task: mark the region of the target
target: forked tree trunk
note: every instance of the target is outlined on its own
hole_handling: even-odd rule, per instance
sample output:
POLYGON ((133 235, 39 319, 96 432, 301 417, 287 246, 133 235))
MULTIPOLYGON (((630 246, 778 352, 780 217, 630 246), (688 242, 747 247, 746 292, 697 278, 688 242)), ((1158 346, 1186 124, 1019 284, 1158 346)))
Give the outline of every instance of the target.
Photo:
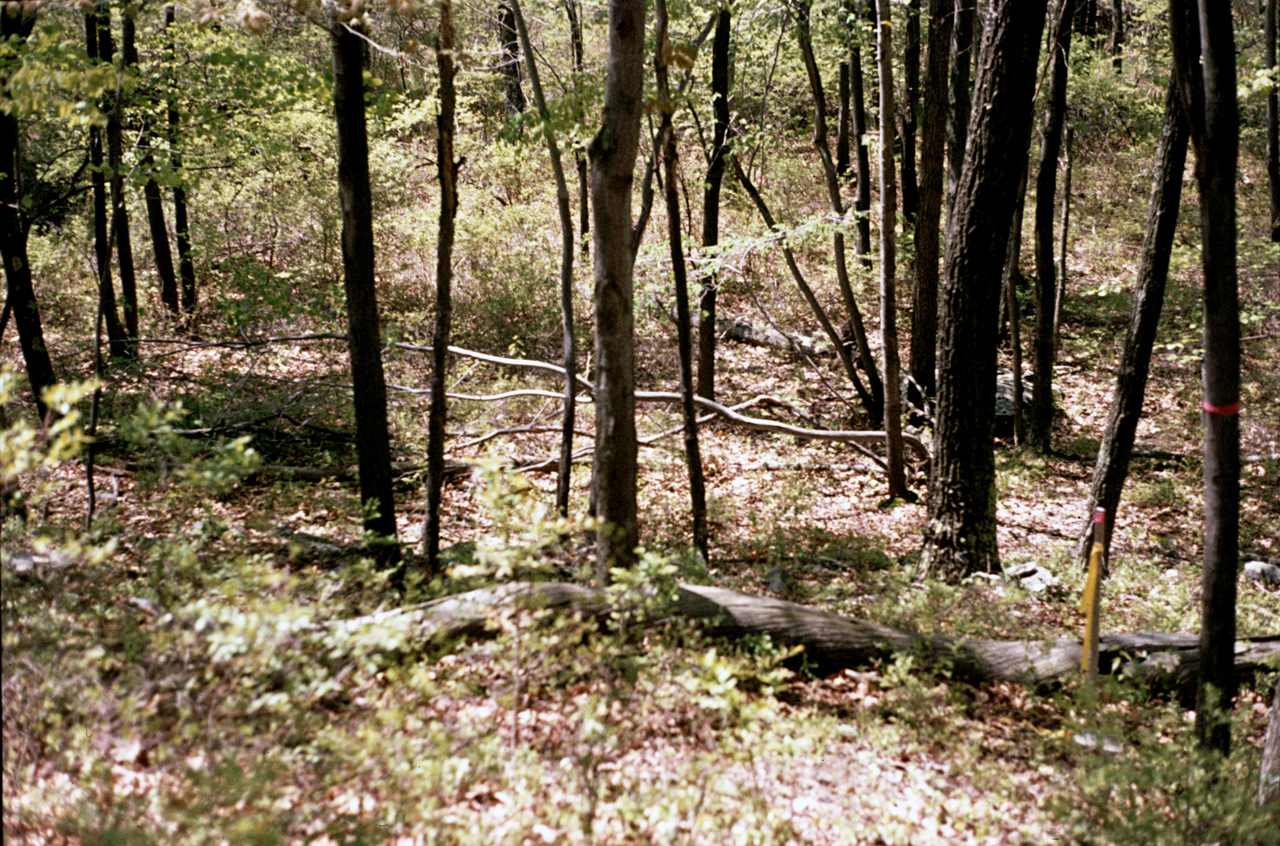
POLYGON ((571 475, 577 387, 576 349, 574 333, 573 282, 574 235, 570 200, 560 150, 555 134, 524 17, 518 0, 510 0, 513 17, 526 59, 526 66, 551 164, 557 192, 557 206, 561 229, 560 303, 562 315, 563 365, 565 373, 564 406, 562 417, 562 434, 556 490, 556 509, 561 516, 567 516, 571 475))
MULTIPOLYGON (((109 352, 112 358, 127 358, 129 354, 126 331, 120 319, 110 267, 111 255, 106 179, 103 173, 104 159, 101 127, 90 125, 89 132, 94 240, 99 307, 107 330, 109 352)), ((95 9, 85 13, 86 51, 90 63, 97 63, 100 57, 99 53, 102 9, 95 9)))
POLYGON ((1196 176, 1200 194, 1201 256, 1204 278, 1204 332, 1203 397, 1205 513, 1201 645, 1204 658, 1196 708, 1196 732, 1202 746, 1227 754, 1230 747, 1230 725, 1226 719, 1237 690, 1232 658, 1235 630, 1239 518, 1239 315, 1237 282, 1235 185, 1238 150, 1238 115, 1236 97, 1236 62, 1230 5, 1212 0, 1171 0, 1169 19, 1175 75, 1196 156, 1196 176))
MULTIPOLYGON (((730 115, 728 98, 729 86, 731 27, 731 7, 726 3, 717 13, 712 50, 711 85, 713 101, 714 127, 704 192, 702 238, 703 252, 710 252, 719 242, 720 197, 726 162, 730 115)), ((698 395, 706 399, 715 400, 716 303, 718 280, 714 272, 708 271, 702 281, 699 315, 698 395)))
POLYGON ((637 464, 634 393, 634 312, 631 195, 643 105, 645 0, 609 0, 607 71, 601 127, 590 145, 595 279, 596 437, 592 484, 597 516, 602 525, 598 533, 596 575, 601 582, 607 581, 610 566, 628 568, 634 563, 638 538, 636 494, 637 464))
POLYGON ((948 231, 942 305, 938 413, 921 568, 924 573, 953 583, 975 572, 999 572, 1000 566, 996 537, 996 503, 993 443, 998 305, 1000 282, 1020 172, 1025 166, 1025 140, 1029 133, 1040 36, 1045 18, 1046 0, 999 0, 991 5, 984 34, 965 158, 948 231))
POLYGON ((947 74, 952 25, 952 0, 930 0, 929 23, 923 94, 923 131, 920 156, 920 202, 914 235, 915 257, 913 288, 912 334, 909 367, 911 379, 908 396, 910 403, 923 406, 926 399, 931 401, 936 393, 938 287, 940 258, 940 223, 944 184, 944 158, 947 74))
POLYGON ((372 207, 364 94, 364 38, 347 24, 353 15, 335 9, 329 25, 333 64, 338 182, 342 219, 342 250, 348 325, 348 344, 353 387, 361 503, 364 510, 364 531, 372 536, 376 546, 375 556, 381 566, 393 566, 399 559, 391 467, 385 380, 381 357, 381 339, 376 298, 372 207))
MULTIPOLYGON (((1076 549, 1077 558, 1083 563, 1087 561, 1095 509, 1104 508, 1107 526, 1117 526, 1117 511, 1132 454, 1141 413, 1153 347, 1163 303, 1173 242, 1176 231, 1187 148, 1187 129, 1176 90, 1171 80, 1166 96, 1164 122, 1158 146, 1140 262, 1133 294, 1129 325, 1117 370, 1117 380, 1105 431, 1100 445, 1089 497, 1076 549)), ((1108 554, 1112 532, 1108 532, 1104 542, 1104 554, 1108 554)))
POLYGON ((1037 300, 1033 363, 1033 405, 1029 439, 1039 452, 1046 454, 1051 451, 1054 408, 1052 389, 1054 358, 1054 317, 1057 286, 1056 280, 1054 227, 1058 162, 1060 156, 1065 117, 1069 51, 1071 35, 1069 2, 1061 0, 1052 48, 1050 80, 1045 112, 1040 162, 1036 182, 1035 228, 1034 232, 1037 300))
POLYGON ((698 439, 693 372, 692 329, 688 301, 689 293, 680 222, 677 147, 672 117, 673 108, 671 99, 667 65, 668 37, 668 21, 666 0, 655 0, 655 47, 654 64, 658 103, 661 113, 659 136, 662 152, 663 189, 668 221, 668 237, 674 284, 683 417, 683 436, 689 480, 693 543, 705 562, 709 560, 705 487, 698 439))
POLYGON ((440 109, 437 119, 437 176, 440 186, 440 203, 437 246, 436 283, 436 312, 433 333, 431 388, 428 423, 427 476, 427 507, 423 536, 428 577, 438 572, 442 498, 444 479, 444 443, 446 436, 448 343, 451 332, 452 300, 451 292, 453 268, 452 259, 458 198, 457 177, 458 167, 454 153, 456 94, 454 84, 455 68, 455 39, 451 0, 441 0, 439 7, 439 24, 437 58, 440 109))
MULTIPOLYGON (((20 129, 16 113, 0 109, 0 255, 3 259, 6 284, 6 305, 14 319, 26 370, 39 417, 43 419, 47 411, 41 393, 56 381, 50 357, 44 339, 39 311, 33 285, 27 246, 29 228, 22 212, 21 196, 22 188, 19 179, 22 144, 20 129)), ((0 38, 22 40, 30 35, 36 20, 36 12, 23 10, 17 14, 0 14, 0 38)), ((14 56, 0 57, 0 90, 5 90, 15 66, 14 56)))

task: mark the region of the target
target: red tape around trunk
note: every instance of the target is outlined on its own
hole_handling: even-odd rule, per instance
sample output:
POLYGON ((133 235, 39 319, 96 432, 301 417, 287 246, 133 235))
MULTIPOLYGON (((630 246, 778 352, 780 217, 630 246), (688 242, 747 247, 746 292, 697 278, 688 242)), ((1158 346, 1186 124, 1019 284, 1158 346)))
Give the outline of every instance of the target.
POLYGON ((1207 413, 1212 415, 1227 416, 1232 416, 1238 414, 1240 407, 1239 401, 1222 406, 1216 406, 1205 400, 1202 404, 1202 409, 1207 413))

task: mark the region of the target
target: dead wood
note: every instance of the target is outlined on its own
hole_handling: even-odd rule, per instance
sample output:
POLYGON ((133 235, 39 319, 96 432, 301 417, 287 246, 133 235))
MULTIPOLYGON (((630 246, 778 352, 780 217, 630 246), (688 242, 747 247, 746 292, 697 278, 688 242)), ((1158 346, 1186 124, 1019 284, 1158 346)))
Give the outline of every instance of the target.
MULTIPOLYGON (((1080 666, 1083 644, 1075 639, 1040 641, 963 640, 902 630, 873 621, 853 619, 795 603, 716 587, 682 584, 669 615, 699 622, 712 634, 730 638, 766 634, 777 644, 803 647, 803 660, 810 669, 820 673, 864 667, 900 654, 914 655, 924 670, 946 672, 950 677, 975 684, 1008 681, 1036 687, 1063 680, 1080 666)), ((602 591, 574 584, 518 582, 469 592, 402 609, 395 609, 334 624, 353 628, 388 623, 415 628, 423 639, 482 635, 492 612, 510 606, 572 610, 591 617, 607 617, 609 608, 602 591)), ((1126 672, 1148 685, 1194 695, 1199 640, 1196 634, 1121 633, 1101 637, 1100 673, 1126 672)), ((1242 673, 1267 668, 1280 658, 1280 636, 1238 639, 1236 646, 1236 669, 1242 673)))

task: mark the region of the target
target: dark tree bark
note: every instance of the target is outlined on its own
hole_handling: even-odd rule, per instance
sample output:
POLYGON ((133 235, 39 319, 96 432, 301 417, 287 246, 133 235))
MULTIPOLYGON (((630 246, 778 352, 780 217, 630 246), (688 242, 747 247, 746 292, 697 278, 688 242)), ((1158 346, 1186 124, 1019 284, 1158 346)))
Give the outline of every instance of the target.
MULTIPOLYGON (((1270 240, 1280 244, 1280 97, 1275 86, 1268 92, 1266 109, 1267 137, 1266 154, 1270 201, 1270 240)), ((1266 0, 1264 34, 1265 66, 1275 69, 1277 65, 1277 29, 1280 24, 1280 10, 1276 0, 1266 0)))
MULTIPOLYGON (((589 175, 587 157, 580 149, 575 148, 575 162, 578 178, 578 193, 581 248, 585 256, 588 247, 589 221, 589 175)), ((564 0, 565 9, 570 26, 570 42, 575 75, 580 78, 584 70, 585 54, 580 7, 577 0, 564 0)), ((582 83, 575 80, 575 87, 582 83)), ((583 117, 579 112, 578 119, 583 117)))
POLYGON ((1123 60, 1122 52, 1125 39, 1125 29, 1123 0, 1112 0, 1112 33, 1108 48, 1112 58, 1113 68, 1116 73, 1122 72, 1123 60))
POLYGON ((501 2, 498 9, 498 27, 500 47, 500 69, 504 79, 506 112, 508 116, 524 113, 526 107, 526 101, 521 84, 520 55, 518 37, 512 6, 507 2, 501 2))
POLYGON ((964 165, 948 230, 942 304, 938 413, 921 569, 925 574, 955 582, 975 572, 999 572, 1000 566, 996 537, 996 507, 993 445, 997 307, 1019 173, 1025 166, 1025 141, 1029 132, 1040 37, 1045 19, 1046 0, 1000 0, 992 3, 984 32, 964 165))
POLYGON ((948 94, 949 107, 947 123, 947 150, 948 164, 947 195, 947 227, 949 228, 966 148, 971 99, 971 76, 972 52, 977 0, 955 0, 950 62, 950 76, 948 94))
POLYGON ((1201 254, 1204 277, 1204 334, 1203 397, 1205 513, 1201 646, 1203 658, 1196 710, 1196 732, 1202 746, 1226 754, 1230 746, 1230 727, 1223 714, 1229 712, 1237 690, 1231 651, 1234 645, 1239 521, 1239 317, 1237 285, 1235 183, 1238 152, 1238 115, 1236 97, 1236 63, 1230 4, 1205 0, 1170 0, 1170 24, 1175 76, 1195 152, 1201 216, 1201 254))
MULTIPOLYGON (((197 306, 198 298, 193 256, 191 247, 187 197, 185 188, 180 182, 173 187, 175 238, 178 254, 178 272, 181 290, 181 303, 183 312, 188 315, 194 315, 197 306)), ((167 126, 171 168, 175 174, 181 174, 182 160, 178 152, 181 128, 176 96, 170 93, 167 106, 167 126)), ((167 33, 175 18, 175 3, 164 6, 164 28, 167 33)), ((176 60, 174 43, 171 35, 168 41, 170 65, 176 68, 176 60)), ((171 83, 176 86, 176 79, 171 83)))
MULTIPOLYGON (((832 234, 832 242, 838 286, 848 315, 848 326, 858 353, 858 361, 862 366, 867 379, 866 390, 856 379, 854 383, 870 420, 882 420, 884 413, 885 387, 871 353, 861 313, 854 296, 848 272, 843 231, 837 227, 832 234)), ((832 158, 828 141, 825 94, 812 47, 810 27, 810 8, 807 0, 797 0, 791 5, 797 24, 797 37, 814 101, 814 129, 813 144, 821 160, 831 209, 838 218, 847 212, 841 196, 838 173, 832 158)), ((892 168, 892 144, 890 143, 888 165, 892 168)), ((888 225, 892 226, 895 211, 891 211, 888 225)), ((892 128, 893 120, 886 121, 892 128)))
MULTIPOLYGON (((904 88, 901 109, 901 206, 904 228, 916 220, 919 206, 919 196, 916 163, 917 113, 919 104, 921 37, 920 22, 921 0, 908 0, 903 57, 904 88)), ((881 18, 886 17, 887 13, 881 10, 881 18)))
POLYGON ((1019 268, 1027 172, 1024 166, 1019 182, 1013 220, 1010 227, 1007 252, 1002 281, 1003 311, 1008 322, 1013 391, 1012 395, 1013 435, 1015 444, 1020 446, 1026 443, 1025 421, 1023 410, 1023 370, 1021 328, 1021 320, 1017 300, 1017 289, 1021 275, 1019 268))
MULTIPOLYGON (((6 309, 14 318, 28 378, 39 417, 43 419, 48 411, 41 395, 44 389, 54 384, 56 379, 44 337, 30 269, 27 246, 29 225, 22 210, 22 188, 18 175, 21 171, 22 138, 17 116, 9 110, 0 110, 0 255, 3 259, 6 284, 6 309)), ((36 20, 35 11, 24 11, 17 14, 0 14, 0 40, 24 40, 30 35, 36 20)), ((7 56, 0 61, 0 91, 7 91, 17 57, 7 56)))
POLYGON ((920 202, 914 234, 915 258, 913 285, 912 333, 909 366, 911 380, 908 396, 910 402, 921 406, 926 399, 932 400, 936 391, 936 353, 941 209, 944 190, 943 173, 946 114, 947 72, 952 25, 951 0, 930 0, 928 37, 923 94, 923 135, 921 141, 919 185, 920 202))
POLYGON ((437 248, 436 281, 436 311, 433 335, 427 458, 427 506, 423 538, 428 577, 439 571, 439 540, 443 487, 445 475, 444 442, 446 437, 448 344, 451 331, 452 302, 451 291, 453 270, 452 262, 458 195, 457 177, 458 167, 454 152, 454 140, 456 105, 455 78, 455 36, 451 0, 442 0, 439 5, 439 29, 436 55, 439 78, 440 109, 437 119, 437 176, 440 186, 440 203, 437 248))
POLYGON ((661 113, 659 136, 662 153, 663 190, 667 214, 669 247, 672 264, 680 367, 683 420, 683 436, 689 480, 693 543, 704 561, 709 561, 707 516, 704 480, 698 439, 693 370, 692 329, 688 300, 689 294, 680 220, 677 145, 672 118, 673 107, 671 99, 666 55, 668 48, 668 21, 666 0, 655 0, 655 44, 654 65, 658 102, 661 113))
POLYGON ((1050 79, 1043 126, 1041 156, 1036 179, 1035 246, 1037 308, 1033 363, 1033 404, 1029 440, 1043 455, 1051 452, 1054 408, 1052 390, 1053 369, 1055 356, 1053 326, 1057 285, 1056 281, 1054 228, 1058 162, 1060 156, 1065 117, 1069 51, 1071 32, 1068 3, 1062 1, 1052 47, 1050 79))
MULTIPOLYGON (((130 355, 136 354, 135 342, 139 334, 136 274, 131 243, 128 212, 124 194, 122 95, 117 71, 117 85, 112 87, 106 129, 108 166, 110 170, 110 219, 114 228, 115 256, 120 281, 124 330, 130 344, 130 355)), ((99 16, 98 50, 100 59, 104 64, 114 65, 114 47, 109 9, 104 9, 99 16)))
POLYGON ((337 130, 338 184, 343 223, 342 236, 344 279, 348 320, 348 337, 355 410, 357 457, 360 474, 360 497, 365 510, 364 531, 374 537, 377 560, 381 566, 393 566, 399 559, 386 406, 386 389, 380 350, 381 342, 375 283, 375 262, 364 94, 364 39, 346 22, 352 18, 350 11, 335 10, 329 25, 333 61, 335 122, 337 130))
MULTIPOLYGON (((130 353, 126 330, 120 319, 110 268, 111 256, 106 180, 104 174, 104 156, 101 127, 90 125, 89 132, 93 218, 96 269, 99 286, 99 305, 107 331, 109 352, 112 358, 128 358, 130 353)), ((104 9, 97 8, 85 13, 86 51, 90 63, 97 63, 100 58, 100 40, 103 30, 101 19, 105 13, 104 9)))
POLYGON ((870 234, 871 179, 868 149, 866 143, 866 135, 868 131, 864 92, 864 81, 861 58, 860 35, 852 32, 850 60, 853 141, 854 145, 854 165, 856 170, 857 184, 854 205, 855 212, 856 252, 863 257, 864 266, 870 266, 871 239, 870 234))
POLYGON ((852 118, 851 111, 851 76, 850 61, 841 61, 838 67, 838 106, 836 150, 835 156, 837 172, 842 181, 847 181, 851 162, 850 155, 850 139, 852 118))
POLYGON ((1077 557, 1086 562, 1094 510, 1104 508, 1107 526, 1115 526, 1117 510, 1130 461, 1142 408, 1153 345, 1162 308, 1172 246, 1176 230, 1187 148, 1187 130, 1177 93, 1171 81, 1166 98, 1164 123, 1160 137, 1141 257, 1133 295, 1129 326, 1117 371, 1117 384, 1093 476, 1093 481, 1077 548, 1077 557))
POLYGON ((560 220, 562 241, 560 283, 563 349, 563 366, 565 373, 564 404, 562 419, 562 435, 556 490, 556 509, 561 516, 567 516, 571 475, 577 387, 576 349, 574 331, 573 280, 574 234, 570 200, 559 146, 555 136, 527 28, 518 0, 510 0, 514 19, 525 56, 528 76, 538 111, 557 189, 557 207, 560 220))
POLYGON ((1065 129, 1064 137, 1063 158, 1064 179, 1061 203, 1061 211, 1058 246, 1057 287, 1054 303, 1052 329, 1055 357, 1060 345, 1061 316, 1067 289, 1067 255, 1069 239, 1069 231, 1074 153, 1073 139, 1074 135, 1074 127, 1069 123, 1065 129))
POLYGON ((629 567, 634 563, 638 538, 636 495, 637 473, 637 446, 634 414, 633 231, 631 216, 631 195, 643 104, 645 0, 609 0, 607 71, 601 127, 590 146, 595 280, 596 436, 592 486, 599 520, 597 578, 607 582, 610 566, 629 567))
MULTIPOLYGON (((717 11, 712 50, 711 85, 713 101, 714 128, 704 191, 702 237, 703 252, 710 252, 719 242, 720 197, 726 161, 730 114, 728 98, 729 86, 731 27, 731 8, 727 3, 717 11)), ((700 397, 715 400, 716 302, 718 280, 712 271, 703 277, 699 306, 699 348, 697 390, 700 397)))
MULTIPOLYGON (((902 438, 902 419, 899 389, 899 362, 896 308, 896 258, 895 225, 896 187, 894 183, 893 152, 893 120, 882 119, 880 141, 881 253, 880 292, 881 328, 885 375, 883 417, 887 450, 888 495, 890 499, 900 498, 915 499, 906 486, 902 438)), ((894 113, 892 22, 888 0, 878 0, 878 17, 877 64, 882 111, 886 116, 894 113)))

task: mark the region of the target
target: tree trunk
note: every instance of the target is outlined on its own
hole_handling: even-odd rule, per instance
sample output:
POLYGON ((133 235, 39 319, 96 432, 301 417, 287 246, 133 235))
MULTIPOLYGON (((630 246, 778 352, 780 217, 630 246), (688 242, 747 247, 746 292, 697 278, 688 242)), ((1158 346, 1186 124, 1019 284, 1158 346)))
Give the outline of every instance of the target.
POLYGON ((1054 409, 1052 390, 1054 358, 1054 334, 1053 327, 1056 293, 1054 221, 1056 209, 1057 172, 1065 118, 1069 52, 1071 35, 1069 2, 1061 4, 1052 47, 1051 73, 1043 126, 1041 156, 1036 180, 1035 247, 1037 307, 1033 362, 1033 404, 1029 440, 1043 455, 1051 452, 1054 409))
POLYGON ((1141 257, 1133 296, 1129 326, 1117 371, 1117 381, 1105 432, 1100 447, 1076 555, 1083 561, 1087 559, 1093 512, 1099 508, 1105 509, 1107 526, 1115 526, 1117 510, 1131 457, 1143 403, 1152 350, 1162 308, 1173 242, 1176 231, 1187 148, 1187 129, 1176 90, 1171 80, 1166 98, 1164 123, 1160 137, 1141 257))
POLYGON ((1012 407, 1014 444, 1020 446, 1026 443, 1025 420, 1023 410, 1023 373, 1021 327, 1021 318, 1017 301, 1017 287, 1020 276, 1019 265, 1022 223, 1026 182, 1025 166, 1020 178, 1014 215, 1010 230, 1002 283, 1004 309, 1008 322, 1012 379, 1012 407))
MULTIPOLYGON (((1266 154, 1270 201, 1270 240, 1280 244, 1280 95, 1274 85, 1268 92, 1266 111, 1267 135, 1266 154)), ((1277 29, 1280 25, 1280 12, 1276 0, 1266 0, 1264 34, 1265 65, 1274 70, 1277 66, 1277 29)))
POLYGON ((556 139, 527 28, 518 0, 510 0, 514 19, 525 56, 528 76, 538 111, 557 189, 557 207, 560 220, 562 238, 560 288, 565 380, 561 448, 559 459, 556 495, 556 509, 561 516, 567 516, 572 466, 573 441, 576 413, 577 375, 573 309, 573 278, 574 234, 570 200, 559 146, 556 139))
POLYGON ((921 568, 924 573, 953 583, 975 572, 999 572, 1000 566, 996 537, 996 506, 993 444, 996 329, 1000 283, 1020 171, 1026 166, 1025 140, 1029 134, 1040 36, 1044 24, 1046 0, 999 0, 991 5, 984 31, 975 98, 962 173, 948 230, 942 308, 938 413, 921 568))
POLYGON ((1260 808, 1280 801, 1280 679, 1278 679, 1275 692, 1269 714, 1267 731, 1265 736, 1259 783, 1258 802, 1260 808))
POLYGON ((925 65, 923 119, 924 131, 921 141, 920 168, 920 202, 914 234, 915 257, 913 285, 912 333, 909 366, 911 380, 908 396, 911 403, 922 406, 936 395, 936 358, 940 235, 939 231, 943 191, 943 158, 945 138, 947 72, 952 25, 951 0, 931 0, 929 10, 929 31, 925 65))
MULTIPOLYGON (((22 141, 21 132, 16 113, 0 109, 0 255, 3 259, 6 284, 6 305, 14 318, 28 378, 39 417, 44 420, 47 410, 41 393, 56 382, 50 357, 44 340, 41 321, 31 275, 27 246, 29 228, 22 212, 22 186, 19 181, 22 141)), ((32 11, 0 15, 0 39, 24 41, 30 35, 37 15, 32 11)), ((16 67, 15 56, 0 57, 0 91, 7 91, 11 74, 16 67)))
POLYGON ((949 230, 966 148, 971 99, 971 74, 972 52, 977 0, 954 0, 954 24, 952 33, 949 89, 948 94, 949 108, 947 124, 947 154, 948 158, 947 201, 947 226, 949 230))
POLYGON ((705 562, 709 560, 705 487, 697 431, 697 418, 694 401, 692 330, 688 301, 689 294, 680 222, 679 195, 677 180, 677 146, 672 118, 673 107, 671 99, 666 55, 669 48, 666 0, 655 0, 655 45, 654 64, 658 103, 661 114, 659 137, 662 150, 663 184, 668 223, 668 239, 673 273, 684 426, 684 443, 690 488, 693 543, 705 562))
POLYGON ((1230 5, 1208 0, 1190 0, 1170 0, 1171 43, 1175 73, 1196 156, 1196 174, 1201 202, 1202 265, 1204 274, 1204 332, 1203 397, 1205 514, 1201 646, 1204 658, 1196 711, 1196 732, 1202 746, 1228 754, 1231 728, 1225 718, 1237 692, 1231 652, 1234 644, 1239 517, 1239 318, 1236 259, 1235 181, 1238 152, 1238 117, 1236 97, 1236 62, 1230 5))
POLYGON ((1064 182, 1062 194, 1057 277, 1057 289, 1054 301, 1052 331, 1055 356, 1060 347, 1061 318, 1067 287, 1067 254, 1068 250, 1073 168, 1073 149, 1074 127, 1068 123, 1065 129, 1063 153, 1064 182))
POLYGON ((365 532, 372 535, 377 546, 376 558, 383 567, 399 561, 386 407, 386 389, 380 352, 381 342, 375 283, 374 244, 364 94, 364 38, 349 25, 350 9, 346 15, 336 10, 330 21, 334 82, 334 103, 337 132, 338 187, 343 221, 342 234, 344 280, 348 321, 348 342, 353 386, 361 496, 365 532))
MULTIPOLYGON (((160 188, 155 178, 156 167, 149 124, 144 126, 139 135, 138 144, 143 156, 139 166, 143 181, 143 192, 147 213, 148 228, 159 284, 161 303, 175 319, 180 315, 177 282, 160 188)), ((125 72, 137 67, 138 59, 135 43, 135 22, 127 7, 123 17, 122 60, 125 72)))
POLYGON ((1113 68, 1116 73, 1121 73, 1123 66, 1123 60, 1122 51, 1125 40, 1125 29, 1123 0, 1112 0, 1112 31, 1108 49, 1112 57, 1113 68))
MULTIPOLYGON (((893 160, 893 120, 883 119, 881 125, 880 151, 881 245, 880 299, 882 341, 885 373, 883 417, 887 449, 888 496, 891 500, 896 498, 915 499, 906 486, 902 440, 902 419, 899 389, 899 362, 896 308, 896 228, 894 223, 896 200, 893 160)), ((892 24, 888 0, 878 0, 878 73, 882 110, 885 115, 892 115, 894 111, 892 24)))
MULTIPOLYGON (((180 282, 182 311, 189 316, 195 313, 198 299, 193 257, 191 247, 187 197, 185 187, 180 181, 173 188, 175 238, 178 254, 178 273, 180 282)), ((181 179, 182 159, 178 152, 181 127, 176 97, 170 93, 167 106, 167 126, 172 171, 181 179)), ((164 28, 167 33, 175 18, 175 3, 164 6, 164 28)), ((171 35, 168 42, 170 65, 176 68, 176 60, 174 42, 171 35)))
MULTIPOLYGON (((104 159, 101 128, 92 124, 89 129, 89 138, 95 254, 100 308, 106 327, 111 358, 127 358, 130 351, 125 328, 120 319, 110 268, 111 254, 104 159)), ((90 63, 96 64, 100 58, 101 17, 104 13, 103 8, 85 12, 86 52, 90 63)))
POLYGON ((631 194, 643 107, 645 0, 609 0, 607 72, 601 126, 590 146, 595 280, 596 438, 592 485, 599 521, 596 575, 601 582, 607 581, 610 567, 628 568, 634 563, 638 538, 636 494, 637 464, 634 393, 634 312, 631 194))
POLYGON ((136 356, 136 340, 139 334, 136 277, 129 227, 129 218, 124 193, 122 109, 123 105, 119 71, 114 68, 114 47, 109 9, 104 9, 99 19, 99 57, 104 64, 111 65, 116 84, 112 88, 106 129, 110 178, 110 193, 111 209, 109 216, 114 225, 115 255, 120 280, 124 329, 129 342, 130 354, 136 356))
MULTIPOLYGON (((810 25, 810 8, 807 2, 795 2, 791 8, 797 23, 797 39, 806 69, 814 104, 814 131, 813 144, 821 159, 831 210, 838 217, 844 216, 846 210, 841 197, 838 175, 829 149, 826 116, 825 94, 812 47, 810 25)), ((848 314, 848 324, 858 351, 858 358, 867 377, 868 390, 864 391, 855 383, 870 420, 880 420, 884 414, 885 387, 870 350, 862 317, 854 296, 847 269, 843 232, 837 227, 832 234, 832 242, 838 286, 848 314)), ((891 132, 888 165, 892 167, 892 136, 891 132)), ((888 225, 892 226, 893 215, 891 211, 888 225)), ((886 121, 892 128, 893 120, 886 121)))
POLYGON ((501 56, 500 66, 505 88, 505 108, 508 116, 522 114, 526 107, 526 101, 521 85, 520 60, 518 39, 512 6, 507 2, 501 2, 498 8, 498 29, 501 56))
POLYGON ((864 81, 859 42, 855 35, 850 56, 852 113, 854 149, 854 165, 856 170, 857 184, 854 206, 855 211, 856 251, 863 259, 864 266, 870 266, 871 241, 870 234, 871 180, 868 148, 866 144, 866 136, 868 131, 864 92, 864 81))
POLYGON ((850 153, 850 139, 852 118, 851 111, 851 69, 849 61, 840 61, 838 68, 838 106, 836 152, 836 170, 842 181, 847 181, 851 162, 850 153))
MULTIPOLYGON (((589 240, 589 177, 587 157, 580 148, 575 146, 574 156, 578 179, 579 219, 579 230, 582 250, 585 258, 589 240)), ((580 7, 577 0, 564 0, 565 9, 570 26, 570 41, 574 72, 577 77, 575 81, 575 90, 582 84, 580 78, 584 71, 585 52, 580 7)), ((576 116, 580 122, 583 117, 579 106, 576 116)))
MULTIPOLYGON (((904 90, 901 108, 901 171, 902 177, 901 194, 904 229, 916 220, 919 206, 919 196, 916 167, 917 112, 919 103, 921 36, 920 24, 921 0, 908 0, 906 15, 905 40, 903 56, 904 90)), ((882 18, 889 16, 882 12, 882 18)))
POLYGON ((439 29, 436 55, 439 78, 440 109, 437 120, 437 176, 440 186, 440 204, 437 247, 436 284, 436 313, 433 334, 431 388, 428 424, 427 477, 427 505, 423 538, 428 578, 439 571, 439 536, 444 478, 444 443, 446 436, 448 343, 451 330, 452 303, 451 292, 453 270, 452 259, 458 198, 457 174, 458 168, 454 152, 456 97, 454 82, 455 72, 455 38, 451 0, 442 0, 439 7, 439 29))
MULTIPOLYGON (((729 53, 731 38, 731 7, 726 4, 717 13, 712 51, 711 85, 713 101, 714 129, 704 191, 702 243, 705 253, 719 244, 720 196, 725 168, 730 118, 729 101, 729 53)), ((718 280, 713 272, 708 272, 703 278, 699 314, 698 396, 711 400, 715 399, 716 302, 718 280)))

